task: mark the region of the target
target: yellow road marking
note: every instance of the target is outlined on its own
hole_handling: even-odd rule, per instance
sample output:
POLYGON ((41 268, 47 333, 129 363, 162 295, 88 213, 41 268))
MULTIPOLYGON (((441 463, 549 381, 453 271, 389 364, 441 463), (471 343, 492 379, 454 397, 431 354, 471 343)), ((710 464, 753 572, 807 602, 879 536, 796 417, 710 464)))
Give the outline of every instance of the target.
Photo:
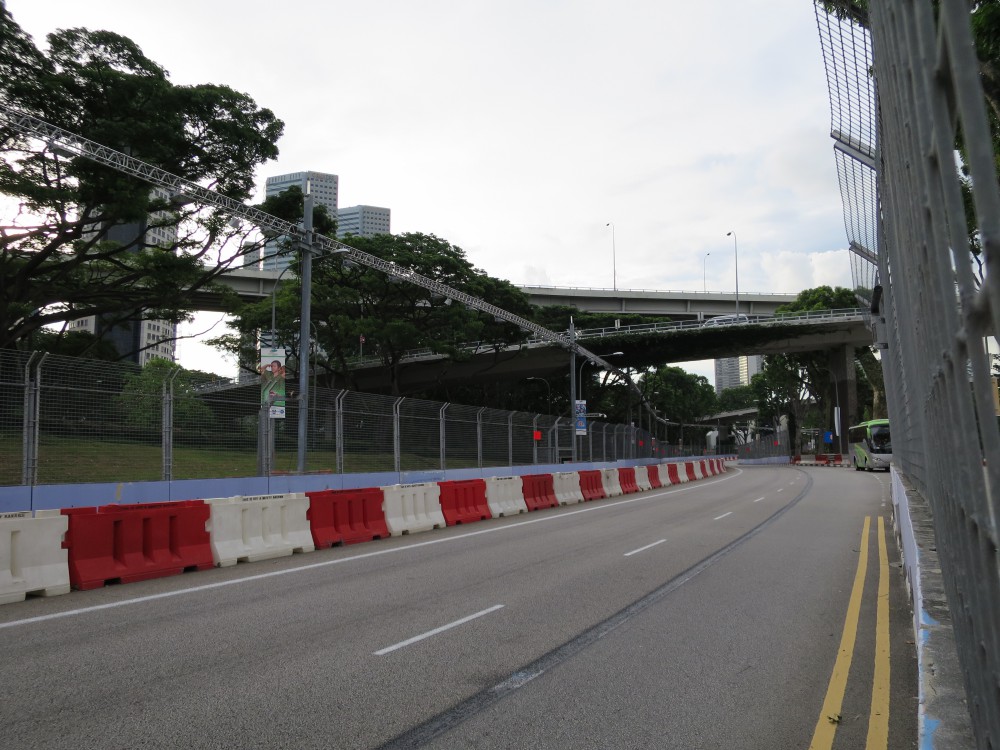
POLYGON ((878 521, 879 575, 876 619, 875 660, 870 714, 866 750, 885 750, 888 745, 888 729, 890 685, 889 588, 888 559, 883 518, 879 516, 878 521))
POLYGON ((856 639, 862 597, 867 570, 868 552, 868 543, 871 518, 866 516, 862 532, 858 565, 844 625, 840 647, 817 724, 809 748, 813 750, 831 750, 836 731, 841 715, 841 710, 856 639))

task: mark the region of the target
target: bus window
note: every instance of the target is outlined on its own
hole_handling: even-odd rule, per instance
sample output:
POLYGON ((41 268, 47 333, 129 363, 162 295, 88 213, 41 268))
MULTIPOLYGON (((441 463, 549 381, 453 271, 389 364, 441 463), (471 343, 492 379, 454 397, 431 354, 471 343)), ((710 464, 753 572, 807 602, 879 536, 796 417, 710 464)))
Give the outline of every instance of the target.
POLYGON ((872 451, 874 453, 882 453, 886 454, 892 452, 889 425, 874 425, 870 427, 872 451))

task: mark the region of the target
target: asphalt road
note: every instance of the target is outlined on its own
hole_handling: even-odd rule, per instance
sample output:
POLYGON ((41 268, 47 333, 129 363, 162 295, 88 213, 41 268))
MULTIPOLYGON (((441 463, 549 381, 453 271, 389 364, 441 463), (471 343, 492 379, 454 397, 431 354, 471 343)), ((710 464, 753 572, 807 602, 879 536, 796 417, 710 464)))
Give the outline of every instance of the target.
POLYGON ((884 517, 888 570, 888 742, 880 747, 915 748, 916 684, 911 622, 891 531, 888 477, 829 468, 733 467, 722 476, 672 488, 269 561, 0 607, 0 748, 752 748, 806 748, 824 724, 835 749, 866 748, 866 737, 879 682, 878 599, 878 516, 884 517), (841 706, 823 714, 853 601, 858 630, 841 706), (855 585, 866 518, 870 525, 862 591, 855 585))

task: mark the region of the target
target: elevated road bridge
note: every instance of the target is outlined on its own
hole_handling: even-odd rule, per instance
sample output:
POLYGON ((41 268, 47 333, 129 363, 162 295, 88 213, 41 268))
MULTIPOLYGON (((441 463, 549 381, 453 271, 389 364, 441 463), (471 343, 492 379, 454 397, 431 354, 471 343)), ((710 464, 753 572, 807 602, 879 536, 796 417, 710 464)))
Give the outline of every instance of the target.
MULTIPOLYGON (((577 330, 577 340, 591 350, 601 352, 621 351, 623 355, 615 358, 614 364, 620 368, 636 368, 688 361, 744 355, 798 352, 867 345, 872 343, 868 310, 847 309, 753 317, 745 321, 709 325, 691 321, 577 330)), ((530 339, 519 345, 498 350, 486 341, 465 345, 465 358, 455 360, 427 349, 409 351, 400 366, 399 387, 403 395, 440 384, 487 381, 549 375, 565 371, 568 356, 563 349, 541 339, 530 339)), ((367 357, 354 360, 351 369, 356 387, 362 390, 374 390, 390 387, 389 374, 378 357, 367 357)))
MULTIPOLYGON (((635 289, 611 289, 528 285, 519 287, 528 297, 532 304, 541 306, 554 305, 574 307, 584 312, 659 315, 687 321, 701 321, 711 317, 736 313, 736 298, 734 293, 711 291, 705 292, 635 289)), ((220 277, 220 281, 248 301, 263 299, 271 295, 280 271, 263 271, 252 268, 236 268, 220 277)), ((752 316, 774 315, 778 307, 793 301, 797 295, 785 294, 741 293, 740 298, 740 313, 752 316)), ((193 296, 200 310, 221 310, 221 295, 211 291, 200 291, 193 296)))

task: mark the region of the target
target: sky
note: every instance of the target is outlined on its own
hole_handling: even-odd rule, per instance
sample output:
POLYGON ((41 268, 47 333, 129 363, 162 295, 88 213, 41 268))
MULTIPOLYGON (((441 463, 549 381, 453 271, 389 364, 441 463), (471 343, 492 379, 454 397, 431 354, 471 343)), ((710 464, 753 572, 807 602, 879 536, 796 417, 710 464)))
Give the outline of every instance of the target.
MULTIPOLYGON (((7 0, 8 11, 39 44, 55 28, 102 28, 129 36, 179 84, 223 83, 248 94, 286 123, 278 160, 258 169, 259 198, 266 176, 304 170, 339 174, 340 207, 368 204, 392 209, 392 231, 432 233, 462 248, 475 267, 518 284, 638 289, 734 291, 737 249, 740 292, 797 292, 820 284, 852 286, 832 145, 827 88, 812 1, 770 0, 765 5, 736 0, 693 3, 629 0, 613 5, 592 0, 382 0, 278 4, 256 0, 175 0, 169 4, 122 0, 7 0)), ((180 364, 234 376, 236 365, 189 338, 177 344, 180 364)), ((224 332, 218 315, 201 314, 182 333, 224 332)), ((711 361, 683 366, 713 380, 711 361)))

